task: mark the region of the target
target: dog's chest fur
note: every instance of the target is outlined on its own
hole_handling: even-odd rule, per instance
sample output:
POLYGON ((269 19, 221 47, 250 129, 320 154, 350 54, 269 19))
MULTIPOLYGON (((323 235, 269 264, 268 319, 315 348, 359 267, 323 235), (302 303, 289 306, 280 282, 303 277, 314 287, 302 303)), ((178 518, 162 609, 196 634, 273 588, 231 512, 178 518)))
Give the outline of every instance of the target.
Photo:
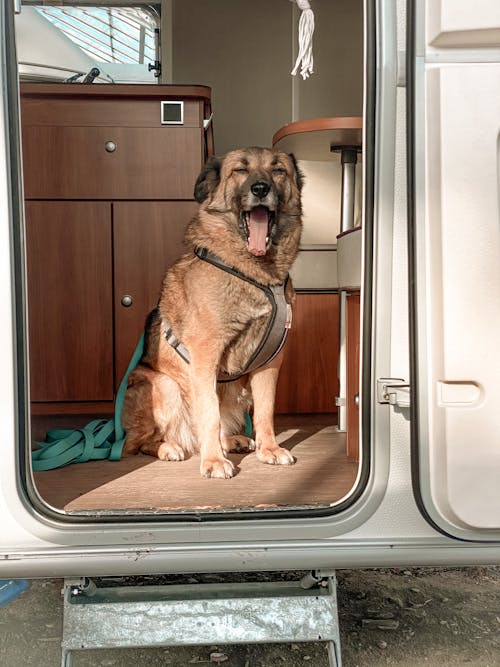
POLYGON ((245 366, 262 339, 272 312, 272 306, 266 294, 258 287, 196 258, 180 262, 168 273, 164 282, 162 297, 159 304, 161 316, 169 322, 173 329, 177 338, 186 345, 189 353, 189 337, 193 331, 203 335, 208 334, 220 349, 219 371, 231 374, 239 373, 245 366))

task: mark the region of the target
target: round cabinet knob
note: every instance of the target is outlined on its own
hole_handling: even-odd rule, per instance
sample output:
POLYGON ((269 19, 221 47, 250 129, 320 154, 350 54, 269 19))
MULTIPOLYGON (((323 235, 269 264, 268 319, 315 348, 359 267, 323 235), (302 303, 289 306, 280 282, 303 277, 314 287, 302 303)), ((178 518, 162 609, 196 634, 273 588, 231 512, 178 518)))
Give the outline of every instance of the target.
POLYGON ((121 305, 125 307, 129 307, 133 304, 133 300, 132 296, 128 295, 123 295, 121 298, 121 305))
POLYGON ((110 153, 115 152, 117 148, 117 144, 113 141, 106 141, 105 146, 105 150, 110 153))

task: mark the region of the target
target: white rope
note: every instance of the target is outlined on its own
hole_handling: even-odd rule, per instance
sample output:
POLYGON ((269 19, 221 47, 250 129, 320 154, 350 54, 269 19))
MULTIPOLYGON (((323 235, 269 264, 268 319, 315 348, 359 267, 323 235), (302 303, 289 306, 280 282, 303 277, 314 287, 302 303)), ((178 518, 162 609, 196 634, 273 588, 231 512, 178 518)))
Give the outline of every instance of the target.
POLYGON ((313 72, 313 58, 312 45, 314 29, 314 14, 310 6, 309 0, 296 0, 297 5, 302 11, 299 23, 299 51, 296 62, 291 74, 295 76, 300 69, 300 74, 305 81, 313 72))

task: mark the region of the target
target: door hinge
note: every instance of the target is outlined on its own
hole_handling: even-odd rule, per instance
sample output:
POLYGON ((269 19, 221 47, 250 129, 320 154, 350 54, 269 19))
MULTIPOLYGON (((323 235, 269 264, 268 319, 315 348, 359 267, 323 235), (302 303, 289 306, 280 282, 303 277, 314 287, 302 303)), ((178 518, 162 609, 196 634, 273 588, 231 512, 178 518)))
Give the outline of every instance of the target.
POLYGON ((382 404, 388 404, 402 408, 406 408, 410 406, 410 385, 406 380, 399 378, 379 378, 377 381, 377 401, 382 404))

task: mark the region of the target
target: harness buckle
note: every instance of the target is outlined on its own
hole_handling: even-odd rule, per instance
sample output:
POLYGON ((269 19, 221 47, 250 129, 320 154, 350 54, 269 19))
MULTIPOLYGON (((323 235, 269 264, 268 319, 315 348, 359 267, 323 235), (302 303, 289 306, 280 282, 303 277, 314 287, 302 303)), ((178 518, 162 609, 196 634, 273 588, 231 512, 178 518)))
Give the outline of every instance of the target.
POLYGON ((173 332, 171 328, 165 330, 165 337, 168 344, 175 349, 177 348, 180 342, 176 337, 173 332))

